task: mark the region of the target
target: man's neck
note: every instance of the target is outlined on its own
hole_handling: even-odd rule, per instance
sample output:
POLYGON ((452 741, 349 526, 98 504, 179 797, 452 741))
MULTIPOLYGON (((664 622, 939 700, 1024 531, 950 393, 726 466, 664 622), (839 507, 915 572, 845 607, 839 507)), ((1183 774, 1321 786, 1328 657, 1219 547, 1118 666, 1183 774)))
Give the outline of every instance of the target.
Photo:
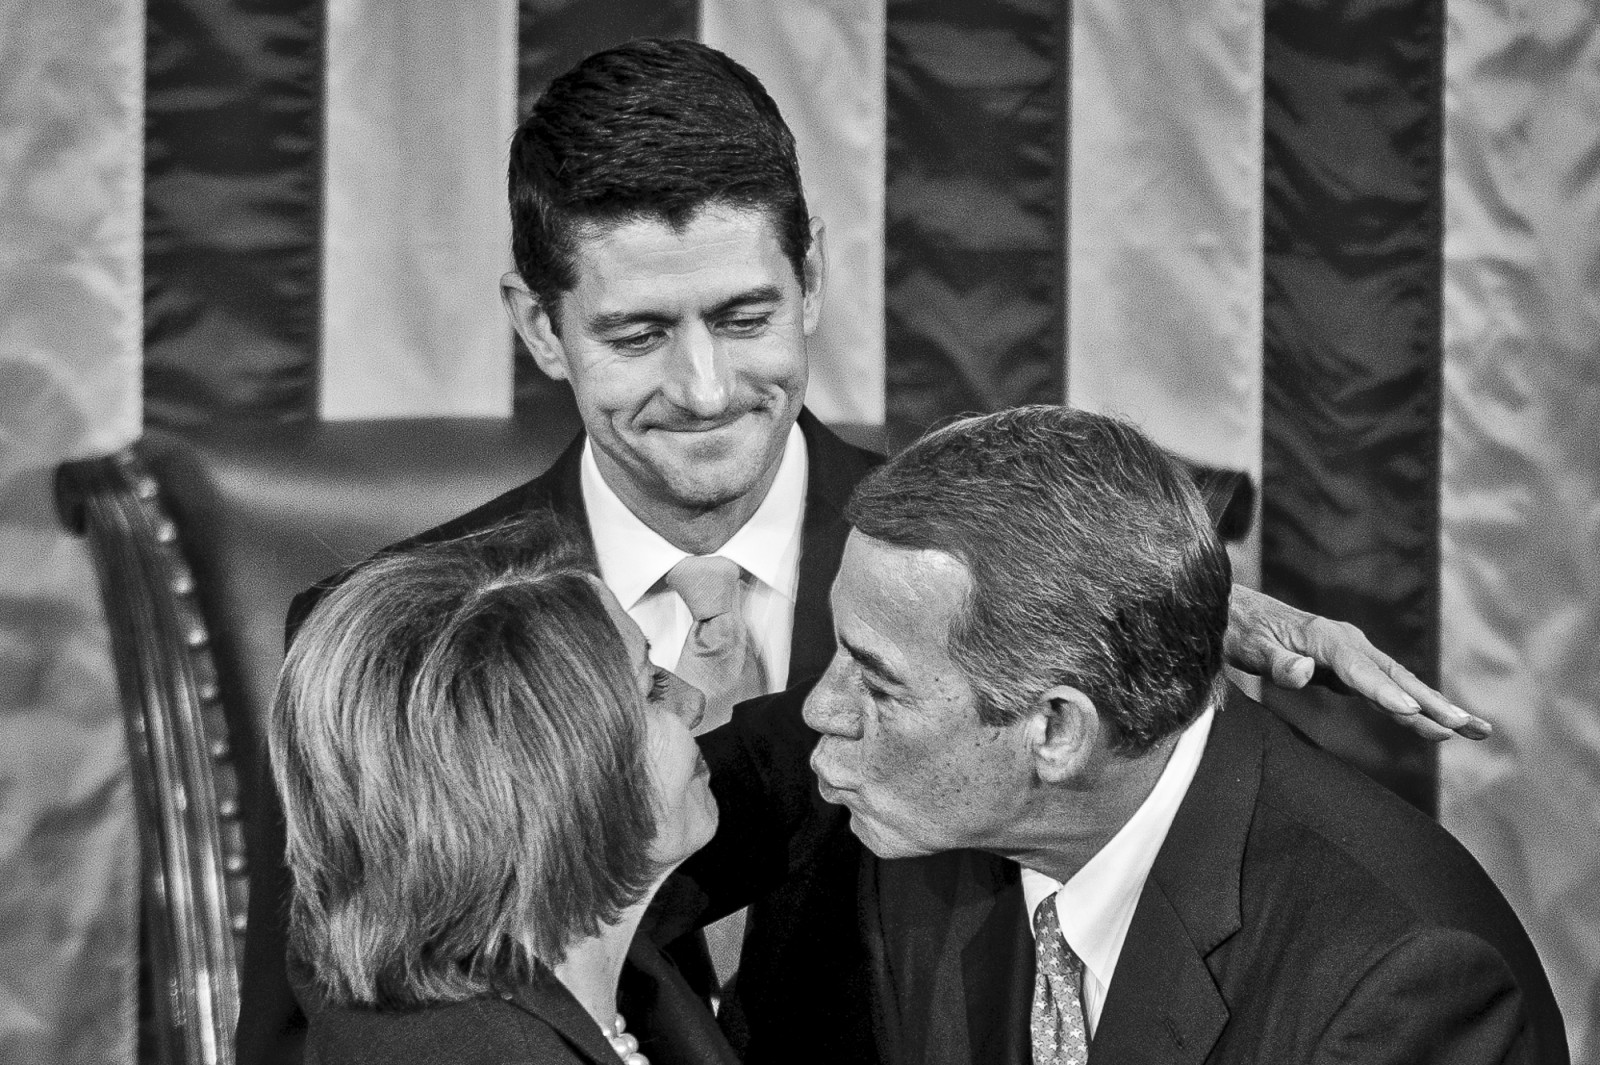
POLYGON ((618 494, 642 522, 675 547, 692 555, 710 555, 722 548, 735 534, 747 524, 759 508, 771 486, 770 478, 758 491, 727 504, 707 510, 689 510, 663 505, 652 500, 648 506, 639 506, 624 493, 618 494))
POLYGON ((1158 782, 1177 742, 1174 736, 1134 759, 1103 750, 1083 777, 1069 785, 1036 785, 1036 797, 1018 822, 1013 836, 994 852, 1064 883, 1084 867, 1128 822, 1148 798, 1158 782))

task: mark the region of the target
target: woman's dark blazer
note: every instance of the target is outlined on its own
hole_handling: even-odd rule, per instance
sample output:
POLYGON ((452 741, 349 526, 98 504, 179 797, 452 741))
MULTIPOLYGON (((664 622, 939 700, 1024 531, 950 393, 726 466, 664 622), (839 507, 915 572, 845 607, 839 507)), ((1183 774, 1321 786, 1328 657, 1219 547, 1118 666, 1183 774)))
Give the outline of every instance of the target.
MULTIPOLYGON (((307 1065, 619 1065, 620 1059, 589 1014, 550 972, 542 969, 530 985, 507 997, 488 996, 409 1011, 317 1007, 308 1010, 310 1022, 305 1059, 307 1065)), ((623 979, 625 992, 630 981, 640 981, 663 1000, 652 1003, 636 1034, 651 1065, 739 1065, 714 1020, 664 958, 641 936, 631 948, 623 979)))

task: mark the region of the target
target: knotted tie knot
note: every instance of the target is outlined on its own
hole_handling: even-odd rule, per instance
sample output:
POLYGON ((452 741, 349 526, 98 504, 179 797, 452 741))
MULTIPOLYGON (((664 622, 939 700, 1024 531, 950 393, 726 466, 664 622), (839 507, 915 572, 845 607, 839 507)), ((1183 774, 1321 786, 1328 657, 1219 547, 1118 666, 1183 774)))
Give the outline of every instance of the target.
POLYGON ((739 609, 739 587, 743 572, 740 566, 731 560, 720 556, 689 556, 677 563, 665 576, 666 585, 681 597, 696 623, 703 622, 739 609))

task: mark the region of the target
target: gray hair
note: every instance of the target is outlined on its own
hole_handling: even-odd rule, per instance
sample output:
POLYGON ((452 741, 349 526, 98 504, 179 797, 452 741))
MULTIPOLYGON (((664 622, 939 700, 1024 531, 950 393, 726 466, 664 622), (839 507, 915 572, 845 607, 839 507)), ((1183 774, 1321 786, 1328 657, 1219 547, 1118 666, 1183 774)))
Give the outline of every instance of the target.
POLYGON ((273 771, 287 820, 287 857, 294 884, 290 921, 291 950, 312 968, 320 992, 332 1003, 398 1008, 466 998, 527 983, 537 963, 557 965, 574 939, 593 933, 643 896, 656 873, 649 855, 657 824, 646 758, 643 704, 627 651, 590 579, 591 561, 555 521, 537 518, 469 537, 383 555, 359 567, 325 596, 300 629, 279 678, 269 729, 273 771))
POLYGON ((1229 561, 1195 488, 1172 458, 1130 425, 1112 418, 1056 406, 1030 406, 958 421, 926 435, 861 483, 846 511, 859 533, 897 547, 938 550, 962 561, 972 577, 964 612, 951 626, 949 651, 977 693, 979 719, 990 725, 1008 724, 1025 715, 1046 688, 1064 683, 1086 692, 1112 730, 1114 749, 1137 754, 1182 728, 1206 706, 1220 670, 1231 578, 1229 561))

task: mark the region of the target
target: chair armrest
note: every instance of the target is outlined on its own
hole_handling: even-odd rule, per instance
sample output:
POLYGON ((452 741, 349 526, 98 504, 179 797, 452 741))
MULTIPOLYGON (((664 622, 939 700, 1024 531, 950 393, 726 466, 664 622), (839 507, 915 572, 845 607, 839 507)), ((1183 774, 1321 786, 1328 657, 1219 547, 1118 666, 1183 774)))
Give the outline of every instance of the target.
POLYGON ((98 578, 121 696, 142 851, 143 901, 155 1037, 164 1061, 200 1065, 232 1065, 239 1004, 239 959, 245 924, 248 884, 237 775, 221 706, 209 635, 196 602, 194 580, 153 479, 135 447, 107 457, 64 463, 56 472, 57 509, 66 528, 85 537, 98 578))

